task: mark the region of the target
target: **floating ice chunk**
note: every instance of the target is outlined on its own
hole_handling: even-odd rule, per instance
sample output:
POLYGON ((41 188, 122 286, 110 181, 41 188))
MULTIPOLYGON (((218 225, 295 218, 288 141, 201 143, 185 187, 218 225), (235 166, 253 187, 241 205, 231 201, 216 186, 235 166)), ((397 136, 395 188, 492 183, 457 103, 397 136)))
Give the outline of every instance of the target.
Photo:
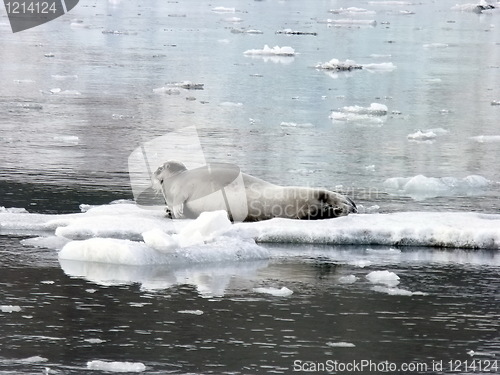
POLYGON ((49 92, 52 94, 63 95, 74 96, 78 96, 82 94, 78 91, 76 90, 63 90, 60 88, 54 88, 49 90, 49 92))
POLYGON ((35 83, 35 81, 30 79, 18 79, 14 80, 14 83, 19 84, 30 84, 35 83))
POLYGON ((146 370, 146 366, 140 362, 113 362, 98 360, 95 360, 87 362, 87 369, 91 370, 95 370, 111 372, 142 372, 146 370))
POLYGON ((350 19, 329 19, 322 21, 317 21, 320 23, 326 23, 331 25, 340 26, 362 25, 367 26, 376 26, 377 22, 374 20, 358 19, 354 19, 348 18, 350 19))
POLYGON ((33 357, 23 358, 25 359, 20 359, 19 362, 32 364, 36 363, 40 363, 47 362, 48 360, 47 358, 39 356, 31 356, 33 357))
POLYGON ((21 240, 21 244, 24 246, 30 246, 39 248, 43 248, 59 250, 63 248, 70 240, 63 238, 55 236, 51 236, 47 237, 43 236, 41 237, 37 237, 29 238, 21 240))
POLYGON ((142 235, 145 243, 150 247, 160 252, 169 253, 179 247, 179 243, 171 236, 167 234, 163 231, 157 228, 146 232, 145 231, 142 235))
POLYGON ((243 21, 243 19, 238 17, 228 17, 230 18, 225 18, 224 21, 227 22, 235 23, 239 23, 243 21))
POLYGON ((201 310, 181 310, 177 312, 179 313, 184 314, 201 315, 205 313, 201 310))
POLYGON ((335 58, 329 61, 324 63, 320 63, 315 66, 316 69, 328 70, 341 71, 349 71, 353 70, 362 69, 362 65, 357 64, 354 60, 349 60, 341 61, 335 58))
POLYGON ((471 137, 471 139, 477 142, 482 143, 489 143, 500 142, 500 135, 481 135, 479 136, 471 137))
POLYGON ((289 128, 289 127, 294 128, 310 128, 315 126, 311 123, 304 123, 286 122, 281 122, 280 126, 282 127, 289 128))
POLYGON ((445 48, 449 47, 449 45, 444 43, 431 43, 429 44, 424 44, 423 47, 428 49, 431 48, 445 48))
POLYGON ((500 8, 500 3, 492 4, 484 0, 480 0, 479 3, 477 3, 457 4, 450 9, 465 12, 471 12, 481 14, 481 13, 490 12, 496 10, 499 6, 500 8))
POLYGON ((253 291, 257 293, 268 294, 279 297, 285 297, 289 296, 293 294, 293 291, 287 288, 288 287, 283 287, 280 289, 271 287, 265 288, 267 287, 261 287, 259 288, 254 288, 253 291))
POLYGON ((84 341, 89 343, 92 344, 98 344, 106 342, 106 340, 104 340, 96 338, 91 338, 87 339, 84 339, 84 341))
POLYGON ((52 78, 59 81, 68 80, 77 80, 78 78, 78 76, 76 75, 51 75, 52 78))
POLYGON ((427 293, 416 291, 417 292, 412 292, 407 290, 395 287, 388 287, 377 285, 372 288, 374 291, 391 295, 410 296, 418 295, 422 296, 426 296, 428 294, 427 293))
POLYGON ((256 29, 235 28, 234 28, 232 28, 231 31, 231 33, 236 34, 255 34, 253 35, 259 34, 263 34, 263 31, 256 29))
POLYGON ((236 9, 232 7, 227 7, 220 6, 212 8, 212 12, 219 13, 235 13, 236 11, 236 9))
POLYGON ((356 106, 348 106, 341 108, 344 112, 360 114, 366 114, 376 116, 382 116, 387 115, 388 109, 386 105, 378 103, 371 103, 369 107, 363 107, 355 105, 356 106))
POLYGON ((330 13, 337 14, 347 14, 352 16, 359 15, 371 15, 376 14, 376 12, 362 8, 353 7, 349 7, 347 8, 342 8, 329 10, 330 13))
POLYGON ((71 260, 92 262, 137 265, 157 264, 162 263, 162 254, 157 251, 152 251, 146 244, 128 240, 123 240, 107 238, 92 238, 87 240, 73 241, 65 245, 59 253, 59 258, 65 260, 71 260))
POLYGON ((385 285, 393 287, 399 284, 400 280, 399 276, 393 272, 392 272, 386 270, 382 271, 373 271, 366 275, 366 277, 371 283, 378 284, 385 284, 385 285))
POLYGON ((417 132, 409 134, 407 137, 409 140, 418 141, 423 141, 432 140, 436 138, 438 136, 432 131, 424 131, 418 130, 417 132))
POLYGON ((243 105, 243 103, 239 102, 232 102, 226 101, 228 102, 224 102, 220 103, 221 106, 226 107, 242 107, 243 105))
POLYGON ((389 72, 394 70, 398 67, 391 62, 382 62, 384 63, 380 63, 362 64, 363 68, 371 72, 389 72))
POLYGON ((416 199, 423 199, 440 196, 447 196, 459 194, 476 194, 491 186, 492 182, 484 177, 476 175, 471 175, 461 179, 450 177, 435 178, 422 175, 406 178, 402 177, 390 178, 384 182, 384 186, 391 192, 401 194, 408 195, 416 199))
POLYGON ((275 46, 271 48, 267 45, 265 45, 263 49, 254 49, 248 50, 243 53, 246 55, 255 55, 260 56, 264 55, 285 56, 293 56, 295 55, 295 51, 292 47, 286 46, 281 47, 277 46, 275 46))
POLYGON ((492 106, 500 106, 500 100, 493 100, 491 103, 492 106))
POLYGON ((309 35, 316 36, 317 34, 316 32, 294 31, 296 30, 289 29, 283 29, 275 32, 276 34, 293 35, 309 35))
POLYGON ((178 95, 182 92, 177 88, 171 87, 159 87, 161 88, 156 88, 151 91, 156 94, 161 94, 174 95, 178 95))
POLYGON ((334 347, 339 348, 339 347, 346 348, 350 348, 355 347, 355 344, 348 342, 327 342, 326 345, 330 347, 334 347))
POLYGON ((191 222, 181 229, 178 235, 174 235, 174 237, 182 247, 191 246, 197 244, 201 244, 207 241, 211 241, 216 237, 221 235, 225 232, 230 229, 232 225, 229 219, 226 211, 215 211, 211 212, 202 212, 197 219, 191 222))
POLYGON ((348 276, 343 276, 338 279, 339 282, 343 284, 350 284, 354 283, 359 279, 354 275, 346 275, 348 276))
POLYGON ((21 311, 21 307, 20 306, 10 305, 0 305, 0 311, 6 313, 19 312, 21 311))

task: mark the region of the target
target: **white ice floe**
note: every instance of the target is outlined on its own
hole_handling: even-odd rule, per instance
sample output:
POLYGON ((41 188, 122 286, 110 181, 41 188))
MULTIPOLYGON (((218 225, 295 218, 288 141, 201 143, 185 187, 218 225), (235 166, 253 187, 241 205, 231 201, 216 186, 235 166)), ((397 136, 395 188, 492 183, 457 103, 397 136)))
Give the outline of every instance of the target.
POLYGON ((350 284, 354 283, 359 279, 354 275, 346 275, 348 276, 343 276, 338 279, 339 282, 343 284, 350 284))
POLYGON ((293 294, 293 293, 294 292, 286 287, 279 288, 281 289, 270 287, 262 287, 258 288, 253 288, 254 292, 263 294, 267 294, 272 295, 278 297, 285 297, 289 296, 293 294))
POLYGON ((416 295, 421 296, 425 296, 428 294, 423 292, 418 291, 414 292, 407 290, 395 287, 390 287, 378 285, 377 285, 372 288, 373 292, 374 291, 387 294, 389 295, 410 296, 414 296, 416 295))
POLYGON ((460 194, 465 194, 472 195, 480 193, 494 184, 493 182, 479 175, 471 175, 464 178, 446 177, 437 178, 433 177, 427 177, 423 175, 419 175, 412 177, 396 177, 385 180, 384 185, 390 193, 402 195, 406 195, 418 200, 441 196, 450 196, 460 194))
POLYGON ((355 347, 355 344, 348 342, 327 342, 326 345, 330 347, 339 348, 350 348, 355 347))
POLYGON ((362 69, 362 65, 357 64, 354 60, 349 60, 341 61, 335 58, 327 62, 323 63, 319 63, 314 67, 317 69, 323 70, 344 71, 349 71, 353 70, 362 69))
POLYGON ((293 56, 296 54, 294 49, 292 47, 286 46, 281 47, 277 46, 272 47, 272 48, 267 45, 265 45, 263 49, 255 49, 247 50, 243 53, 246 55, 261 56, 271 55, 269 56, 293 56))
POLYGON ((235 13, 236 11, 237 10, 233 7, 227 7, 220 6, 212 8, 212 12, 219 13, 235 13))
POLYGON ((181 310, 177 313, 184 314, 198 315, 202 315, 205 313, 201 310, 181 310))
POLYGON ((369 10, 362 8, 352 7, 348 7, 346 8, 342 8, 329 10, 330 13, 337 14, 341 14, 345 15, 346 14, 351 16, 362 15, 371 15, 376 14, 376 12, 371 10, 369 10))
POLYGON ((226 211, 204 212, 195 220, 186 220, 183 227, 178 232, 171 235, 165 231, 165 223, 173 225, 171 220, 164 219, 161 226, 155 219, 147 220, 143 218, 140 225, 135 220, 136 226, 128 218, 115 216, 114 220, 122 224, 109 229, 113 216, 105 215, 99 218, 95 215, 88 216, 91 210, 84 215, 83 227, 81 222, 69 231, 62 227, 56 229, 56 234, 62 236, 69 234, 73 237, 79 237, 77 227, 81 230, 80 238, 89 236, 88 224, 97 225, 101 223, 101 237, 72 241, 66 244, 59 253, 59 258, 66 260, 132 265, 170 264, 247 260, 267 258, 269 254, 267 250, 255 244, 252 239, 228 237, 223 236, 224 232, 231 228, 231 223, 228 219, 226 211), (149 226, 153 228, 141 232, 142 242, 135 237, 141 229, 149 226), (114 238, 109 238, 109 234, 113 235, 114 238), (129 237, 137 240, 125 239, 129 237), (122 225, 121 229, 117 228, 122 225))
POLYGON ((163 87, 156 88, 151 91, 156 94, 161 94, 174 95, 178 95, 182 92, 177 88, 173 87, 167 87, 163 86, 163 87))
POLYGON ((378 103, 371 103, 369 107, 364 107, 356 105, 352 106, 347 106, 342 108, 342 112, 354 113, 362 115, 364 114, 376 116, 383 116, 387 115, 388 109, 386 105, 378 103))
POLYGON ((334 58, 329 61, 324 63, 319 63, 314 67, 319 70, 332 71, 351 71, 364 69, 370 72, 389 72, 395 70, 396 66, 391 62, 374 63, 366 64, 360 64, 348 59, 344 61, 334 58))
POLYGON ((376 63, 364 64, 362 65, 364 69, 369 71, 372 72, 390 72, 396 69, 398 67, 391 62, 383 62, 381 63, 376 63))
POLYGON ((21 311, 21 307, 20 306, 8 305, 0 305, 0 312, 6 313, 19 312, 21 311))
MULTIPOLYGON (((212 240, 198 245, 162 252, 162 236, 176 234, 194 220, 172 220, 165 218, 163 210, 143 209, 131 202, 93 207, 82 213, 54 215, 16 212, 9 209, 0 210, 0 234, 21 234, 33 237, 26 245, 34 246, 38 239, 45 246, 59 250, 68 240, 67 249, 61 254, 70 259, 88 261, 122 262, 126 264, 194 264, 270 258, 269 250, 256 245, 254 241, 259 242, 346 245, 419 246, 500 249, 500 215, 465 212, 403 212, 387 214, 356 214, 322 221, 304 221, 285 219, 275 219, 254 223, 233 223, 227 232, 214 236, 212 240), (150 245, 145 243, 143 234, 155 229, 150 245), (93 241, 72 241, 77 239, 93 241), (162 232, 160 238, 154 238, 162 232)), ((400 182, 396 178, 392 183, 397 192, 400 182)), ((470 177, 469 181, 485 181, 481 178, 470 177)))
POLYGON ((142 372, 146 370, 146 366, 140 362, 114 362, 98 360, 94 360, 87 362, 87 369, 92 370, 96 370, 110 372, 142 372))
POLYGON ((359 19, 355 19, 350 18, 346 19, 329 19, 317 21, 320 23, 324 23, 335 26, 376 26, 377 23, 376 20, 359 19))
POLYGON ((481 135, 479 136, 471 137, 471 139, 479 143, 491 143, 500 142, 500 135, 481 135))
POLYGON ((424 44, 423 47, 428 49, 437 48, 445 48, 449 47, 449 45, 444 43, 431 43, 429 44, 424 44))
POLYGON ((489 13, 497 11, 500 9, 500 2, 494 3, 496 2, 484 0, 481 0, 477 3, 457 4, 450 9, 465 12, 471 12, 480 14, 483 13, 489 13))
POLYGON ((59 81, 70 80, 77 80, 78 78, 78 76, 76 75, 51 75, 52 78, 59 81))
POLYGON ((20 362, 26 364, 33 364, 47 362, 48 360, 47 358, 36 355, 37 356, 33 356, 26 358, 21 359, 17 362, 20 362))
POLYGON ((376 284, 381 284, 393 287, 399 284, 400 282, 400 277, 396 274, 393 272, 385 270, 381 271, 373 271, 366 275, 366 277, 371 283, 376 284))
POLYGON ((78 96, 80 95, 82 94, 79 91, 75 90, 63 90, 60 88, 54 88, 49 90, 50 93, 56 95, 78 96))
POLYGON ((409 140, 416 141, 426 141, 435 139, 437 136, 437 134, 430 130, 426 131, 423 131, 419 130, 414 133, 409 134, 407 137, 409 140))
POLYGON ((500 249, 500 215, 492 215, 464 212, 402 212, 389 214, 360 214, 320 221, 298 221, 286 219, 273 219, 269 221, 254 223, 243 223, 235 224, 229 233, 235 232, 242 236, 250 236, 258 242, 345 245, 363 245, 452 247, 500 249))
POLYGON ((291 35, 310 35, 315 36, 318 34, 315 32, 299 31, 288 28, 287 29, 283 29, 279 30, 276 31, 276 34, 291 35))
POLYGON ((330 115, 330 119, 334 121, 353 122, 373 124, 379 125, 383 124, 386 120, 386 116, 388 112, 388 109, 386 105, 378 103, 371 103, 371 105, 367 107, 358 106, 358 105, 351 106, 347 106, 335 111, 332 111, 330 115))

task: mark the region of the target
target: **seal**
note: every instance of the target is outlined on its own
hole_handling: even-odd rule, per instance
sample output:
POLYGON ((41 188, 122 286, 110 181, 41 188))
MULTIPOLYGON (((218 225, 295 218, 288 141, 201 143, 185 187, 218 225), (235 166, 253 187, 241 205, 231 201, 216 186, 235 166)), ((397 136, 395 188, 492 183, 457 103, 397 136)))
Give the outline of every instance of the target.
POLYGON ((358 212, 355 204, 349 197, 325 189, 293 186, 279 186, 250 175, 242 173, 236 165, 227 163, 212 163, 200 168, 188 170, 184 164, 178 161, 171 160, 166 162, 154 172, 153 186, 157 191, 161 190, 172 218, 196 218, 203 212, 207 211, 226 210, 231 221, 260 221, 279 217, 284 218, 307 220, 326 219, 342 216, 358 212))

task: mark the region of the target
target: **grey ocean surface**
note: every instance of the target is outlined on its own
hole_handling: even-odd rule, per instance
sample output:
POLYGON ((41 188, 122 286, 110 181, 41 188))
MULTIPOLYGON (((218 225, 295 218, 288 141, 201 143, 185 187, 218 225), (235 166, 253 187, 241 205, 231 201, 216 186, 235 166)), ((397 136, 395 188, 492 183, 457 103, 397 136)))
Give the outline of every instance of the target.
MULTIPOLYGON (((79 204, 104 205, 119 199, 132 199, 127 157, 143 143, 187 126, 195 126, 207 161, 235 163, 245 172, 277 184, 324 187, 344 191, 368 212, 453 211, 498 214, 500 210, 500 11, 482 14, 452 10, 457 0, 405 2, 294 0, 236 1, 82 1, 66 15, 37 28, 13 34, 4 11, 0 15, 0 206, 58 215, 80 211, 79 204), (332 59, 353 60, 366 68, 345 72, 332 72, 314 68, 332 59), (266 46, 293 47, 295 56, 262 56, 243 53, 266 46), (371 11, 361 15, 332 13, 328 10, 357 7, 371 11), (364 114, 373 102, 388 107, 385 115, 364 114), (285 28, 317 35, 286 35, 275 32, 285 28), (178 84, 188 80, 204 89, 187 89, 178 84)), ((362 361, 427 364, 419 373, 479 372, 463 365, 475 360, 483 366, 500 358, 499 250, 411 248, 392 249, 361 246, 263 245, 279 256, 254 262, 137 268, 103 265, 98 274, 132 275, 141 280, 161 280, 162 288, 149 288, 139 283, 102 282, 73 275, 71 265, 60 263, 55 251, 21 244, 35 233, 4 234, 0 225, 0 374, 78 374, 91 370, 90 360, 143 363, 147 374, 220 374, 293 373, 296 361, 352 363, 362 361), (366 280, 367 273, 385 269, 400 275, 402 287, 417 293, 395 294, 366 280), (290 297, 258 293, 255 288, 285 286, 294 292, 290 297)))

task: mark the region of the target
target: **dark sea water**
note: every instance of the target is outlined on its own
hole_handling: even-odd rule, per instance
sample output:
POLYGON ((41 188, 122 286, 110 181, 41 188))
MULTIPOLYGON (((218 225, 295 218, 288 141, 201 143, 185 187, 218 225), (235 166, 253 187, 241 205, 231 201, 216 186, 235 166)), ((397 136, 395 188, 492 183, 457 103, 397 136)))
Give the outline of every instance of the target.
MULTIPOLYGON (((54 220, 65 220, 65 214, 80 212, 80 205, 105 206, 114 200, 133 199, 128 158, 140 145, 183 128, 194 127, 199 135, 193 153, 212 162, 232 162, 245 172, 279 184, 328 187, 346 192, 367 212, 439 211, 474 212, 498 217, 500 196, 500 115, 500 11, 482 14, 452 10, 456 0, 404 2, 266 0, 262 1, 82 1, 66 15, 36 28, 12 34, 5 12, 0 12, 0 341, 0 374, 64 374, 99 373, 97 361, 118 362, 111 370, 123 370, 126 362, 134 362, 136 370, 146 374, 257 374, 336 373, 495 373, 500 365, 500 261, 498 249, 264 244, 271 256, 264 259, 172 265, 130 266, 59 260, 53 231, 29 225, 40 214, 51 214, 54 220), (373 67, 349 72, 327 72, 314 67, 335 58, 373 67), (363 115, 359 109, 340 121, 331 119, 332 111, 347 116, 349 106, 369 107, 374 102, 388 107, 385 116, 363 115), (295 56, 256 56, 243 53, 267 45, 294 48, 295 56), (366 278, 373 271, 387 271, 400 277, 398 286, 366 278), (329 370, 334 362, 366 366, 357 371, 329 370), (329 13, 350 6, 371 11, 361 15, 329 13), (275 32, 285 28, 317 35, 283 35, 275 32), (12 208, 27 210, 17 228, 12 208), (188 80, 204 89, 187 89, 178 84, 188 80), (48 235, 51 246, 29 242, 48 235), (405 179, 415 178, 410 185, 393 187, 405 179), (283 286, 294 294, 280 295, 283 286), (428 137, 411 137, 421 130, 428 137)), ((96 222, 95 228, 113 224, 96 222)))

